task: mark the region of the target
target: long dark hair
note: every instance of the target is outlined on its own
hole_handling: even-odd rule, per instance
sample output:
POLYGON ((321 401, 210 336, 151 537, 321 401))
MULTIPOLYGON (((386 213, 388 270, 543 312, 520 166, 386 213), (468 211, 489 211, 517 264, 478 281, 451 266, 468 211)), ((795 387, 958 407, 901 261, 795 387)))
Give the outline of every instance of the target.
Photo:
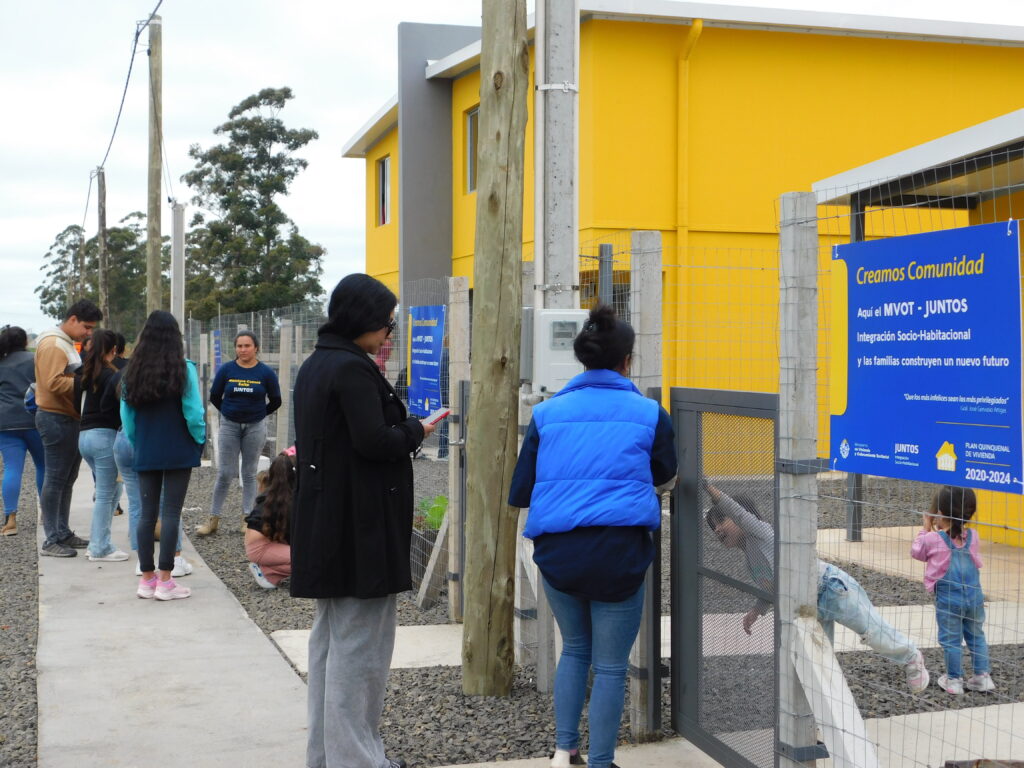
POLYGON ((948 520, 950 525, 948 532, 950 539, 957 540, 962 537, 964 524, 972 518, 976 511, 977 503, 973 489, 950 486, 943 486, 936 494, 932 502, 930 513, 935 516, 948 520))
POLYGON ((287 539, 295 485, 295 466, 294 457, 281 453, 272 461, 261 488, 265 496, 262 506, 262 534, 274 542, 285 542, 287 539))
POLYGON ((95 329, 92 334, 90 346, 83 359, 81 384, 84 390, 91 390, 95 392, 100 375, 104 369, 115 370, 112 364, 104 360, 105 356, 117 346, 116 334, 112 331, 104 329, 95 329))
POLYGON ((590 311, 589 318, 574 341, 573 347, 576 358, 588 369, 609 369, 614 370, 620 368, 628 356, 632 354, 636 334, 630 324, 618 318, 613 308, 606 305, 599 305, 590 311))
MULTIPOLYGON (((714 531, 717 526, 725 519, 732 519, 724 512, 724 505, 717 501, 708 509, 705 519, 708 526, 714 531)), ((749 496, 742 494, 738 494, 730 498, 760 521, 762 518, 755 503, 749 496)))
POLYGON ((132 407, 157 401, 167 397, 180 397, 184 392, 186 380, 184 349, 179 327, 173 315, 166 311, 155 310, 149 316, 140 334, 134 351, 123 373, 124 398, 132 407))
POLYGON ((0 360, 4 359, 11 353, 27 349, 27 335, 23 328, 16 326, 7 325, 0 329, 0 360))

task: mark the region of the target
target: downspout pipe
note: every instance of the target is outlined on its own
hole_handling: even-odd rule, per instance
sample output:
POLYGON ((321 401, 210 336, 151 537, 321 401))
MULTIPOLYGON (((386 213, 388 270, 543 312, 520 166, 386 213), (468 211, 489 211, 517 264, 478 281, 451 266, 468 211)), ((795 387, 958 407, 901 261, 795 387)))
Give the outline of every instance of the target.
MULTIPOLYGON (((703 19, 694 18, 683 42, 678 61, 677 112, 677 206, 676 243, 678 268, 672 298, 679 316, 688 308, 689 293, 685 268, 689 262, 688 237, 690 225, 689 214, 689 94, 690 58, 702 34, 703 19)), ((683 342, 680 337, 674 340, 676 350, 672 381, 663 390, 668 393, 670 386, 682 386, 685 382, 685 355, 680 347, 683 342)), ((684 318, 677 316, 672 326, 679 328, 684 318)))

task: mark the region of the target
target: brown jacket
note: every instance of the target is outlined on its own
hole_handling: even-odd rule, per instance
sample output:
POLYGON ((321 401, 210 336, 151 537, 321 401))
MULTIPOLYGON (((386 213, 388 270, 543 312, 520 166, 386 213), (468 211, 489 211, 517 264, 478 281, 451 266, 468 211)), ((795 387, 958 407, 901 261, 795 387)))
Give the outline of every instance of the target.
POLYGON ((57 327, 41 334, 37 340, 35 359, 36 401, 40 410, 66 415, 76 419, 80 418, 75 402, 76 394, 75 373, 81 366, 82 361, 71 338, 57 327))

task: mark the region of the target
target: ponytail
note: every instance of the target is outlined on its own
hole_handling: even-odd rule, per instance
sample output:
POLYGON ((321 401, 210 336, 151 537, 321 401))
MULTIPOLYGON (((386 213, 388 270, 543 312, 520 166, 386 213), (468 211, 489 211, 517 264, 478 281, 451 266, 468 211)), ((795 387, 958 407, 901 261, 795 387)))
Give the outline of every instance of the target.
POLYGON ((935 494, 930 512, 934 516, 940 517, 948 521, 950 526, 948 533, 951 540, 959 540, 962 536, 965 523, 975 515, 977 503, 973 489, 950 486, 944 486, 935 494))

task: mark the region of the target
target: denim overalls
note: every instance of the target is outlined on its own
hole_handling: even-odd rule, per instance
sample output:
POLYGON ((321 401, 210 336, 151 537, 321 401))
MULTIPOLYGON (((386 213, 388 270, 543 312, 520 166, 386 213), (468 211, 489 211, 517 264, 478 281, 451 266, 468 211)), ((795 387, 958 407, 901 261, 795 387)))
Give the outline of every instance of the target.
POLYGON ((980 583, 979 572, 969 552, 973 531, 967 530, 963 547, 955 547, 945 530, 938 533, 952 553, 948 570, 935 584, 935 597, 938 640, 943 649, 947 676, 953 678, 963 678, 961 642, 965 640, 971 654, 974 675, 988 673, 990 669, 988 648, 983 629, 985 616, 984 599, 980 583))

